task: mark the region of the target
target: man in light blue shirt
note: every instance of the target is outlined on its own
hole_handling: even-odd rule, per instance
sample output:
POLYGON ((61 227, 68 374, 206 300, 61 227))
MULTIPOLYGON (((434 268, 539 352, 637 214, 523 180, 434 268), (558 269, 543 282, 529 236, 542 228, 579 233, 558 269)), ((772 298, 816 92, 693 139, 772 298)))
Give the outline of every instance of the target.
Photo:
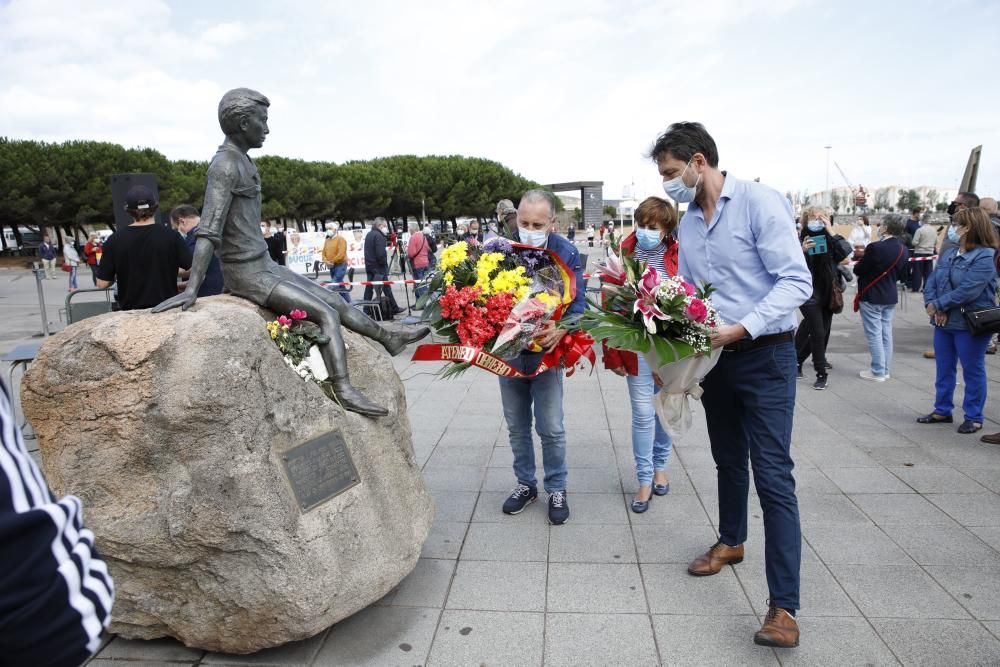
POLYGON ((771 604, 762 628, 753 637, 757 644, 779 647, 797 647, 800 633, 794 617, 799 605, 799 578, 801 535, 790 448, 797 362, 793 342, 796 309, 812 295, 812 280, 796 235, 794 218, 789 203, 779 192, 758 183, 738 180, 718 169, 717 145, 700 123, 674 123, 659 137, 649 153, 663 178, 664 192, 674 200, 690 204, 679 226, 679 271, 689 282, 710 284, 717 290, 712 299, 725 323, 712 338, 714 347, 724 348, 718 363, 701 384, 713 456, 718 468, 719 541, 690 564, 688 573, 698 576, 716 575, 726 564, 742 562, 746 537, 749 482, 748 458, 753 467, 754 477, 764 516, 766 572, 771 604))

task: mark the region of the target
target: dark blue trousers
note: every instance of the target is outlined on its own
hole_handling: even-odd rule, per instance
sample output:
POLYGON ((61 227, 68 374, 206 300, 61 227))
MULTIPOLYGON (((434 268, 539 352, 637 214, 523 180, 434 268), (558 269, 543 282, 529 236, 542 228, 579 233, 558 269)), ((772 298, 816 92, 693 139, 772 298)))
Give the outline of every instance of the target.
POLYGON ((719 525, 720 541, 733 547, 746 542, 749 481, 748 459, 753 468, 754 478, 764 517, 766 574, 771 605, 792 610, 799 609, 801 533, 790 449, 796 386, 796 352, 791 341, 744 352, 723 352, 717 365, 704 380, 702 401, 705 408, 712 452, 718 471, 719 525))

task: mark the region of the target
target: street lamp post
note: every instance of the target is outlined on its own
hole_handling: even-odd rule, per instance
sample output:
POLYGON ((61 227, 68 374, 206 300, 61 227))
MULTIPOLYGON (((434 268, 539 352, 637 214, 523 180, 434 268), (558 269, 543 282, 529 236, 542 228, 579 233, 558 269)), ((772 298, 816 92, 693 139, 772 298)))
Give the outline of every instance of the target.
POLYGON ((827 144, 824 148, 826 149, 826 198, 828 203, 832 203, 832 199, 830 191, 830 179, 829 175, 830 157, 830 150, 832 146, 827 144))

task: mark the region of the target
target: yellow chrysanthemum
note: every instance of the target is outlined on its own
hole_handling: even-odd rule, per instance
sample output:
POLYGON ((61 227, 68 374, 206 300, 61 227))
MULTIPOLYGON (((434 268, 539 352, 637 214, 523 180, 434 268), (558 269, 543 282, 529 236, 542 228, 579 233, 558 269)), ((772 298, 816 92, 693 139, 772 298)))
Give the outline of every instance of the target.
POLYGON ((519 266, 512 270, 508 270, 500 271, 491 281, 491 289, 493 293, 510 292, 518 293, 521 288, 525 288, 531 283, 530 279, 526 276, 524 267, 519 266))
POLYGON ((454 268, 463 262, 467 257, 468 246, 466 242, 462 241, 448 246, 442 253, 439 263, 439 268, 444 271, 454 268))
POLYGON ((475 287, 480 288, 482 297, 489 296, 496 292, 491 287, 491 283, 490 276, 497 268, 499 264, 504 258, 503 253, 486 253, 481 255, 476 264, 477 276, 475 287))
POLYGON ((454 276, 451 270, 445 272, 443 277, 446 284, 451 285, 454 281, 454 276))
POLYGON ((515 298, 515 302, 519 302, 529 295, 530 289, 529 285, 525 285, 520 287, 514 292, 515 298))

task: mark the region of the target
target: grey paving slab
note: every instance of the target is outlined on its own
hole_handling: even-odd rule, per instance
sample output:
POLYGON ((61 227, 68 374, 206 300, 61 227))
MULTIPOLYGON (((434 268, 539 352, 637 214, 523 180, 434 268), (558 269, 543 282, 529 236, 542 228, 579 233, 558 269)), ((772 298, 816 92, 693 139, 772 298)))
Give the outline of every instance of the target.
POLYGON ((633 563, 637 561, 635 546, 630 528, 626 525, 605 525, 598 527, 573 523, 553 528, 549 537, 549 563, 581 562, 586 563, 633 563))
POLYGON ((567 446, 566 457, 567 465, 571 468, 599 468, 603 469, 614 468, 617 462, 613 448, 609 444, 602 446, 567 446))
POLYGON ((546 614, 545 657, 544 665, 555 667, 574 667, 584 665, 603 667, 610 665, 658 665, 657 652, 649 617, 645 615, 605 614, 546 614))
POLYGON ((968 613, 918 565, 830 565, 831 570, 838 581, 866 617, 873 618, 933 618, 968 619, 968 613))
POLYGON ((947 665, 989 666, 1000 664, 1000 640, 993 636, 977 621, 943 620, 873 619, 872 623, 880 635, 905 665, 936 667, 947 665))
POLYGON ((109 643, 98 653, 98 657, 111 660, 185 661, 197 661, 206 653, 202 650, 190 648, 185 646, 175 639, 169 638, 150 640, 127 640, 119 637, 114 639, 109 643))
POLYGON ((605 564, 551 563, 549 567, 548 577, 547 610, 551 612, 604 613, 645 613, 647 608, 642 579, 638 566, 631 564, 605 564))
POLYGON ((942 526, 881 525, 881 529, 917 562, 922 565, 1000 565, 1000 552, 992 548, 968 529, 956 525, 942 526))
POLYGON ((879 448, 873 448, 868 453, 870 457, 882 465, 889 467, 937 468, 950 466, 935 456, 933 452, 916 445, 879 448))
POLYGON ((795 649, 778 651, 782 665, 810 667, 819 666, 839 667, 847 665, 870 666, 899 665, 896 657, 873 629, 867 620, 862 618, 837 618, 807 617, 800 620, 800 646, 795 649))
POLYGON ((313 663, 317 667, 339 667, 345 665, 359 665, 384 667, 409 667, 426 662, 441 613, 440 610, 424 608, 369 607, 332 627, 313 663))
POLYGON ((927 494, 927 498, 950 516, 962 524, 968 526, 1000 526, 1000 496, 993 494, 927 494))
POLYGON ((546 562, 548 553, 549 529, 547 524, 530 523, 526 520, 535 518, 518 515, 525 521, 508 524, 476 523, 470 524, 469 529, 461 555, 462 560, 511 561, 517 562, 526 561, 546 562))
POLYGON ((923 494, 934 493, 984 493, 988 489, 976 481, 973 471, 960 471, 950 468, 914 466, 910 467, 894 467, 887 469, 916 491, 923 494))
POLYGON ((476 468, 486 467, 490 460, 493 449, 493 443, 476 446, 437 445, 424 468, 424 472, 439 468, 447 468, 455 466, 470 466, 476 468))
POLYGON ((582 493, 621 493, 622 488, 620 479, 616 467, 607 468, 570 468, 567 477, 567 489, 571 502, 574 495, 582 493))
POLYGON ((421 558, 442 559, 454 559, 458 558, 469 525, 463 522, 448 522, 435 520, 427 539, 424 544, 421 553, 421 558))
MULTIPOLYGON (((802 563, 800 567, 800 610, 797 615, 802 618, 815 616, 834 617, 859 617, 863 615, 823 563, 802 563)), ((741 565, 733 569, 750 600, 766 610, 766 600, 770 599, 764 568, 745 567, 741 565)))
POLYGON ((942 512, 926 499, 917 494, 858 494, 849 497, 855 503, 877 524, 893 524, 946 526, 955 524, 954 520, 942 512))
POLYGON ((201 664, 212 665, 231 665, 235 666, 250 665, 299 666, 310 665, 320 650, 328 634, 328 629, 311 638, 260 651, 249 655, 242 655, 215 653, 207 653, 202 660, 201 664))
POLYGON ((390 604, 394 606, 421 607, 429 607, 438 608, 443 607, 455 568, 455 560, 449 560, 421 558, 413 570, 397 587, 390 604))
MULTIPOLYGON (((831 480, 829 474, 818 468, 810 467, 804 467, 797 464, 793 474, 796 482, 796 492, 798 495, 813 494, 839 494, 843 491, 831 480)), ((874 470, 872 469, 860 469, 863 470, 874 470)))
POLYGON ((547 564, 539 562, 462 561, 458 565, 447 601, 447 608, 492 611, 510 611, 545 612, 547 564))
POLYGON ((664 526, 652 525, 635 525, 632 530, 640 563, 665 563, 686 564, 707 550, 718 539, 715 530, 709 524, 697 525, 678 525, 664 526))
POLYGON ((1000 565, 982 566, 973 566, 950 565, 946 566, 927 566, 926 571, 978 620, 1000 620, 1000 565))
POLYGON ((969 530, 994 549, 1000 551, 1000 527, 968 527, 969 530))
POLYGON ((423 476, 427 488, 431 491, 461 491, 470 492, 479 490, 486 472, 486 467, 448 465, 450 466, 424 467, 423 476))
POLYGON ((803 495, 798 497, 798 502, 801 524, 846 524, 852 526, 868 525, 872 523, 868 516, 860 509, 846 496, 830 495, 803 495))
POLYGON ((479 495, 477 491, 469 491, 465 492, 450 490, 436 490, 430 492, 435 504, 435 521, 468 523, 476 506, 479 495))
POLYGON ((707 577, 695 577, 687 574, 685 564, 643 564, 640 565, 651 613, 656 614, 729 615, 751 614, 755 613, 730 565, 725 567, 717 574, 707 577))
MULTIPOLYGON (((961 468, 960 471, 977 482, 984 487, 996 493, 1000 493, 1000 467, 987 468, 983 467, 977 468, 961 468)), ((963 493, 976 492, 976 490, 970 491, 954 486, 940 491, 944 492, 963 493)), ((998 458, 1000 458, 1000 452, 998 452, 998 458)), ((1000 450, 1000 446, 996 449, 1000 450)))
POLYGON ((544 647, 544 615, 540 613, 509 613, 462 610, 445 610, 442 615, 428 663, 431 667, 481 665, 522 665, 526 666, 541 665, 544 647))
POLYGON ((883 494, 914 493, 914 490, 884 468, 825 468, 824 472, 845 494, 883 494))
POLYGON ((469 446, 478 447, 490 444, 495 444, 497 437, 497 432, 487 429, 474 428, 460 429, 453 429, 449 427, 442 436, 438 443, 439 446, 469 446))
MULTIPOLYGON (((773 649, 754 645, 752 636, 761 626, 756 617, 749 615, 653 615, 653 626, 663 664, 671 665, 699 667, 707 665, 734 665, 775 666, 779 664, 773 649)), ((789 653, 782 650, 782 657, 789 653)))
POLYGON ((586 428, 577 424, 575 417, 567 416, 565 420, 567 427, 567 452, 578 447, 582 448, 603 447, 609 446, 613 443, 612 434, 606 427, 601 428, 586 428))

